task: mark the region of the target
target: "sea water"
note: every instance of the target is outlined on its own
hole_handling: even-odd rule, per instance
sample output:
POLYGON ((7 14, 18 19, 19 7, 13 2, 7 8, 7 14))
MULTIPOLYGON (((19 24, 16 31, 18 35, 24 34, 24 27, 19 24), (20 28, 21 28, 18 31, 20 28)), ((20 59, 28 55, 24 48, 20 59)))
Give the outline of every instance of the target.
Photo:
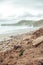
POLYGON ((22 27, 22 25, 20 26, 21 25, 17 26, 1 26, 1 24, 11 24, 15 22, 13 21, 14 22, 10 21, 12 22, 6 21, 0 21, 0 34, 13 33, 11 32, 18 33, 22 33, 32 31, 36 29, 37 29, 37 27, 33 27, 33 25, 31 26, 24 25, 26 26, 23 25, 22 27))
POLYGON ((14 32, 15 33, 20 33, 32 31, 36 29, 37 29, 37 27, 33 27, 25 26, 0 26, 0 34, 12 33, 14 32))

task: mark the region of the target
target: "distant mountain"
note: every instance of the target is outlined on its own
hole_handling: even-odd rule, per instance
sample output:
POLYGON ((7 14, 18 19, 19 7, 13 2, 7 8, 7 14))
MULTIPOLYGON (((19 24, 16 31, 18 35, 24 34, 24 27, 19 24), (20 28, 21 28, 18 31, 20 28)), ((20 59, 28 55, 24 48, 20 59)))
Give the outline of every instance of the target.
POLYGON ((17 26, 22 25, 27 25, 31 26, 33 23, 33 21, 31 20, 22 20, 20 21, 14 25, 19 25, 17 26))
POLYGON ((37 27, 42 26, 43 26, 43 20, 34 21, 32 20, 22 20, 15 24, 16 25, 23 25, 32 26, 32 25, 36 27, 37 25, 37 27))
POLYGON ((35 21, 33 24, 33 26, 38 26, 36 27, 43 26, 43 20, 38 20, 40 21, 35 21))
POLYGON ((3 26, 32 26, 36 27, 43 26, 43 20, 34 21, 32 20, 22 20, 18 21, 18 22, 13 24, 13 23, 11 24, 7 23, 9 24, 4 24, 6 23, 0 25, 3 26))

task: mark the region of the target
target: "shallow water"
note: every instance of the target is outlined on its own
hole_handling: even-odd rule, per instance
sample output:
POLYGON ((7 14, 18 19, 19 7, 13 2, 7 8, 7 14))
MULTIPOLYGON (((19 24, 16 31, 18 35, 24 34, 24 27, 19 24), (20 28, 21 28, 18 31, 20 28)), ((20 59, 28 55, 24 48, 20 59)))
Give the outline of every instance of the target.
POLYGON ((30 26, 32 27, 26 26, 0 26, 0 41, 6 39, 6 37, 9 37, 13 35, 15 36, 16 35, 23 34, 28 32, 33 31, 39 28, 40 27, 36 27, 30 26))
POLYGON ((31 31, 38 28, 37 27, 28 27, 28 26, 0 26, 0 34, 6 34, 6 33, 14 32, 17 31, 18 32, 22 30, 26 32, 26 29, 27 31, 31 31), (20 30, 18 31, 18 30, 20 30), (28 30, 27 29, 28 29, 28 30))

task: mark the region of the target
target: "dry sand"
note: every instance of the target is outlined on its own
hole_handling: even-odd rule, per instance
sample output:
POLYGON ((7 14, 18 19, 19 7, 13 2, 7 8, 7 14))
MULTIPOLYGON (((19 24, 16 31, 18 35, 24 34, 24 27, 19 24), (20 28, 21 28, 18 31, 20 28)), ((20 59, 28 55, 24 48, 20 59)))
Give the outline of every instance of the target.
MULTIPOLYGON (((8 38, 2 41, 0 41, 0 65, 43 65, 43 39, 42 42, 38 42, 38 40, 37 41, 36 43, 38 42, 38 43, 40 43, 40 44, 38 44, 37 46, 33 46, 33 41, 39 38, 40 36, 43 36, 43 28, 40 28, 39 30, 37 30, 31 33, 26 33, 26 34, 17 35, 17 36, 10 36, 10 38, 8 38)), ((39 39, 39 40, 41 40, 39 39)))

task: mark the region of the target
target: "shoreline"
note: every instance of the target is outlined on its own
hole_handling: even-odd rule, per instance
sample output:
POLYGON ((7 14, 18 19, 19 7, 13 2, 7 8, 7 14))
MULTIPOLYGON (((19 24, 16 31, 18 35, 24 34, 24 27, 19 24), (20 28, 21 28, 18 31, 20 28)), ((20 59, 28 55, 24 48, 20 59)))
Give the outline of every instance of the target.
POLYGON ((10 38, 10 36, 15 36, 28 33, 32 33, 31 32, 36 30, 40 28, 33 28, 35 29, 31 28, 27 28, 25 29, 21 29, 15 30, 11 30, 11 32, 9 31, 10 32, 6 31, 8 33, 0 34, 0 41, 2 41, 7 38, 10 38))

